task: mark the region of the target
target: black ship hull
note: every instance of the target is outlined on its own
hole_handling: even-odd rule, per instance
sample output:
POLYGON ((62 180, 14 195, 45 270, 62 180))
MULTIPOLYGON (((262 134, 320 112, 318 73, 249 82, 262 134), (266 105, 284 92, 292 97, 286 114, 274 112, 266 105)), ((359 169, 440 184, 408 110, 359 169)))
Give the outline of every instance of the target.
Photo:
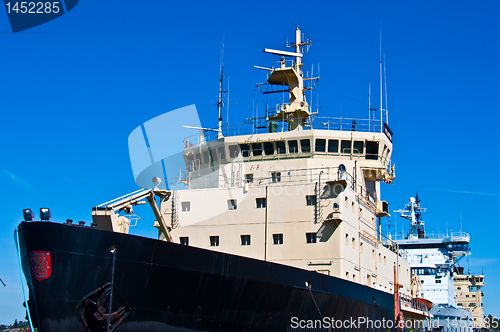
POLYGON ((332 326, 332 330, 374 330, 387 331, 387 327, 378 329, 365 325, 355 325, 359 317, 368 321, 394 321, 394 297, 390 294, 362 285, 326 275, 278 264, 151 239, 80 226, 47 222, 24 222, 18 226, 19 243, 22 266, 29 288, 28 306, 33 323, 40 332, 56 331, 63 332, 107 331, 108 311, 112 314, 110 331, 124 332, 131 331, 298 331, 314 322, 315 328, 332 326), (109 311, 110 297, 113 305, 109 311))

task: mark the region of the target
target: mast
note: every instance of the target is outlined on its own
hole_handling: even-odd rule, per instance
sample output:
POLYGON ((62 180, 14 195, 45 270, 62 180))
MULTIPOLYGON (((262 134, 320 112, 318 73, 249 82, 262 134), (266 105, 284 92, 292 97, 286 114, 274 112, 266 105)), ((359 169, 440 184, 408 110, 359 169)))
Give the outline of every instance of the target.
MULTIPOLYGON (((289 95, 289 103, 277 104, 276 113, 270 116, 268 120, 275 121, 288 122, 288 131, 301 130, 308 125, 307 121, 309 120, 310 112, 310 108, 305 97, 305 91, 312 88, 304 88, 304 80, 310 80, 317 79, 316 77, 304 78, 302 68, 303 64, 302 59, 303 54, 302 49, 303 46, 309 46, 311 43, 310 39, 303 42, 300 29, 297 26, 295 36, 295 42, 289 46, 294 48, 295 52, 284 51, 269 49, 264 49, 264 52, 281 56, 278 68, 267 68, 255 66, 256 68, 268 70, 270 72, 268 76, 267 84, 272 85, 287 86, 289 95), (286 57, 293 57, 294 61, 286 60, 286 57)), ((272 91, 267 93, 279 92, 283 92, 283 90, 278 91, 272 91)))
POLYGON ((222 107, 224 106, 223 95, 224 93, 228 92, 223 89, 223 64, 224 46, 224 42, 222 43, 221 52, 221 63, 220 70, 219 91, 217 104, 218 112, 218 126, 217 133, 218 131, 217 137, 218 139, 223 137, 222 130, 222 120, 223 122, 222 113, 222 107))
POLYGON ((385 113, 385 122, 388 126, 388 108, 387 91, 387 80, 386 67, 385 52, 384 54, 384 82, 385 100, 386 104, 385 113))
POLYGON ((369 127, 371 130, 371 85, 369 82, 368 100, 369 120, 369 127))
POLYGON ((407 238, 412 239, 425 238, 424 222, 422 219, 422 212, 426 212, 426 208, 422 208, 420 204, 420 200, 417 192, 416 198, 412 197, 410 198, 410 202, 406 205, 406 209, 400 209, 393 212, 400 213, 400 216, 410 221, 410 226, 407 238))
POLYGON ((380 99, 380 116, 381 132, 383 132, 383 99, 382 72, 382 33, 380 28, 380 46, 379 65, 379 71, 380 99))

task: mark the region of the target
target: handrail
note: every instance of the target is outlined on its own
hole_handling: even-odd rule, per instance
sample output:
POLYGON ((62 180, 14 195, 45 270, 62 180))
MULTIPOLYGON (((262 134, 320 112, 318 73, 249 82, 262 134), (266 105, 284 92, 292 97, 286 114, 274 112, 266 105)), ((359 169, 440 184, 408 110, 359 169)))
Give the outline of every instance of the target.
MULTIPOLYGON (((312 129, 317 130, 361 132, 381 133, 383 122, 379 120, 336 117, 325 117, 311 116, 307 118, 300 118, 296 120, 307 120, 307 125, 302 129, 307 131, 312 129)), ((263 126, 258 124, 262 119, 249 119, 244 123, 231 124, 222 126, 222 132, 226 132, 228 137, 235 136, 270 133, 267 125, 263 126)), ((218 131, 214 129, 212 130, 202 130, 200 133, 191 135, 185 138, 183 142, 185 148, 196 145, 213 141, 218 139, 218 131)), ((277 127, 276 132, 288 132, 288 126, 286 121, 276 121, 277 127)), ((269 121, 264 118, 267 123, 269 121)))

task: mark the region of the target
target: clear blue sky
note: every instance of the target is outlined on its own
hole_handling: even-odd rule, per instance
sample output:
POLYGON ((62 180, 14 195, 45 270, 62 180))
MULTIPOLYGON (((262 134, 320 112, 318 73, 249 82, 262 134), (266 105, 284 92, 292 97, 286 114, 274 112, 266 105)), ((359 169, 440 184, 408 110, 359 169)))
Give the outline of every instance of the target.
MULTIPOLYGON (((277 59, 261 51, 265 48, 284 49, 284 42, 293 40, 295 27, 299 26, 307 37, 313 37, 313 45, 305 58, 306 68, 320 64, 321 78, 315 90, 321 101, 323 115, 367 118, 368 83, 372 83, 372 103, 378 100, 379 33, 382 26, 383 51, 386 55, 389 124, 394 132, 394 159, 398 176, 393 185, 383 185, 382 198, 391 202, 391 210, 402 207, 417 190, 428 211, 425 216, 428 230, 461 230, 470 232, 472 251, 468 264, 472 273, 486 273, 485 313, 500 316, 499 259, 493 244, 498 241, 500 218, 496 211, 500 197, 498 173, 499 157, 494 144, 498 143, 500 55, 500 2, 494 1, 319 1, 206 2, 196 1, 108 1, 82 0, 71 12, 51 22, 24 32, 12 34, 5 11, 0 10, 0 94, 1 122, 0 203, 2 214, 0 226, 0 276, 7 286, 0 286, 0 324, 10 324, 25 317, 18 264, 12 233, 22 218, 22 208, 50 207, 55 221, 70 219, 91 221, 91 207, 137 189, 129 162, 127 139, 132 130, 144 122, 165 112, 195 103, 203 126, 214 127, 218 124, 216 105, 221 41, 225 39, 225 70, 230 82, 230 122, 240 122, 252 115, 254 84, 265 81, 265 73, 252 65, 269 66, 277 59)), ((135 233, 155 235, 149 210, 135 233)), ((392 215, 399 228, 403 220, 392 215)))

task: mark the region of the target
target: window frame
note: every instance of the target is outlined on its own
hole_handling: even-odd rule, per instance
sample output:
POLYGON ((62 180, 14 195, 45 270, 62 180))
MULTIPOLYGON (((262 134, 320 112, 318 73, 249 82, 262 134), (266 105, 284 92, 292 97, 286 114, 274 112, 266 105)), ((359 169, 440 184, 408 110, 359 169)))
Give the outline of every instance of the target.
POLYGON ((282 245, 283 243, 283 233, 276 233, 278 234, 273 234, 273 245, 282 245))
POLYGON ((240 235, 240 245, 243 246, 250 246, 251 244, 251 235, 249 234, 242 234, 244 235, 240 235))
POLYGON ((266 197, 257 197, 256 200, 256 208, 261 209, 265 209, 267 204, 267 200, 266 197))
POLYGON ((312 244, 317 243, 317 233, 315 232, 306 232, 306 244, 312 244))
POLYGON ((311 139, 309 138, 299 139, 300 145, 300 149, 301 153, 311 153, 311 139), (304 147, 305 149, 307 151, 304 151, 304 147))
POLYGON ((306 195, 306 206, 316 206, 317 202, 317 196, 315 195, 306 195))
POLYGON ((237 199, 229 199, 228 198, 227 203, 228 210, 236 210, 237 208, 237 199))
POLYGON ((182 201, 181 204, 181 212, 189 212, 191 211, 190 206, 190 201, 182 201))
POLYGON ((281 182, 281 171, 274 171, 272 172, 271 173, 271 179, 272 183, 277 183, 281 182))
POLYGON ((315 152, 324 153, 326 153, 327 149, 327 139, 325 138, 316 138, 315 141, 315 152), (322 151, 321 149, 318 149, 318 147, 322 147, 322 151), (324 143, 321 143, 322 142, 324 143))
POLYGON ((219 236, 217 235, 213 236, 209 236, 209 246, 212 247, 218 247, 220 243, 219 240, 219 236))

